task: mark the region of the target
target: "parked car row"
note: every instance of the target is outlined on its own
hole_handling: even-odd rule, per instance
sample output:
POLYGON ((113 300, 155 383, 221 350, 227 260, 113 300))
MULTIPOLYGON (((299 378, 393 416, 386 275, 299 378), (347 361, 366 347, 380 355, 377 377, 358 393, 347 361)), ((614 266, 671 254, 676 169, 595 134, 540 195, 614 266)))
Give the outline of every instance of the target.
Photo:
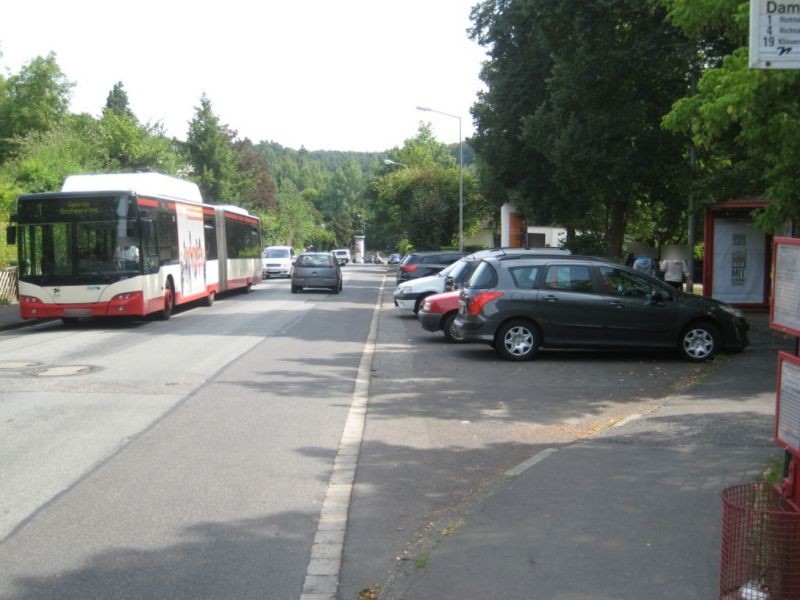
MULTIPOLYGON (((472 254, 461 253, 447 256, 459 256, 437 272, 426 276, 416 275, 417 270, 409 271, 411 275, 401 279, 399 271, 397 277, 398 284, 394 294, 394 301, 395 305, 418 313, 425 298, 433 294, 462 287, 463 283, 471 274, 479 259, 492 256, 531 255, 570 255, 569 250, 557 248, 537 248, 531 249, 515 248, 480 251, 472 254)), ((416 253, 408 256, 418 256, 417 261, 424 261, 433 255, 439 260, 437 253, 416 253)), ((433 270, 433 263, 422 263, 427 265, 427 271, 433 270)), ((403 264, 407 263, 404 258, 403 264)))
POLYGON ((433 278, 400 284, 395 292, 395 306, 417 312, 421 326, 428 331, 442 331, 450 342, 475 342, 489 345, 503 358, 516 361, 533 359, 540 348, 675 349, 687 360, 698 362, 709 360, 722 351, 740 351, 749 344, 747 319, 740 310, 722 302, 685 293, 677 290, 658 279, 610 261, 549 250, 524 251, 507 249, 488 251, 464 257, 433 278))

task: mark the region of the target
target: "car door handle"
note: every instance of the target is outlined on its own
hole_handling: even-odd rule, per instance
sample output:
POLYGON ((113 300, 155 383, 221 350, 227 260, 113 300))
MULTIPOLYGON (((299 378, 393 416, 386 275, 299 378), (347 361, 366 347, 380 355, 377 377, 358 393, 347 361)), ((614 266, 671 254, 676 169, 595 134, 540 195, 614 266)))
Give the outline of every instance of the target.
POLYGON ((620 309, 624 308, 624 304, 620 301, 609 301, 609 305, 615 308, 620 309))
POLYGON ((554 295, 550 294, 544 296, 544 299, 549 302, 554 302, 558 301, 558 297, 554 295))

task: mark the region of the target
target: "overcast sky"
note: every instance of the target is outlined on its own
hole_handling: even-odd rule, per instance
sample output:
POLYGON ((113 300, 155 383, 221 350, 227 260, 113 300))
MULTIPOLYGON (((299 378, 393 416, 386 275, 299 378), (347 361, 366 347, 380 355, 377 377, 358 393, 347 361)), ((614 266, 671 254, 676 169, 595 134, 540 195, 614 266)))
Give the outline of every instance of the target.
POLYGON ((470 110, 482 85, 478 75, 486 52, 468 37, 470 7, 478 0, 167 0, 144 0, 122 3, 103 0, 14 0, 4 3, 0 25, 0 66, 5 76, 16 74, 24 63, 53 51, 65 76, 74 83, 71 111, 99 114, 114 83, 122 81, 132 110, 142 122, 162 122, 170 135, 183 139, 203 93, 209 97, 215 114, 242 137, 312 150, 384 151, 415 135, 420 121, 431 123, 437 139, 446 143, 458 142, 458 120, 415 110, 418 105, 461 116, 463 137, 473 134, 470 110))

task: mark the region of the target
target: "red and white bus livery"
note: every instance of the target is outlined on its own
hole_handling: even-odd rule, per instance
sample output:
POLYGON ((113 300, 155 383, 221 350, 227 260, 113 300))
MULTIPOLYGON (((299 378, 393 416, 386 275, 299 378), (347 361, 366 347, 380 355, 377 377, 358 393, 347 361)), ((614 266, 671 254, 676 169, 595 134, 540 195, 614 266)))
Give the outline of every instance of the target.
POLYGON ((26 318, 76 320, 81 317, 140 316, 155 314, 164 319, 169 318, 175 305, 200 300, 211 306, 217 293, 237 289, 247 290, 261 279, 261 243, 259 219, 240 207, 204 204, 196 184, 157 173, 73 175, 66 179, 61 192, 26 194, 19 197, 8 240, 18 244, 19 300, 21 317, 26 318))

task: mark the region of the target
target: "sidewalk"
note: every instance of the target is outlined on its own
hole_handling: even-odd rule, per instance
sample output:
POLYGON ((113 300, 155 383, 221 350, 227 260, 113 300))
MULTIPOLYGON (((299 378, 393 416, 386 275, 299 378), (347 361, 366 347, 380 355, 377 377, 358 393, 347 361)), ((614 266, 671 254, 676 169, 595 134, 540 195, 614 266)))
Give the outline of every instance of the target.
POLYGON ((0 330, 13 329, 35 323, 35 320, 26 320, 21 318, 20 316, 18 303, 14 302, 7 305, 0 305, 0 330))
POLYGON ((765 468, 771 456, 783 457, 783 451, 773 443, 775 384, 778 350, 794 351, 794 339, 769 330, 766 313, 750 315, 752 347, 741 353, 719 357, 710 376, 676 396, 665 398, 658 410, 640 418, 634 418, 591 439, 541 453, 534 464, 522 466, 519 474, 510 475, 460 523, 442 534, 436 546, 403 572, 399 569, 387 580, 380 598, 409 600, 448 599, 614 600, 623 599, 705 599, 719 597, 721 491, 728 486, 752 480, 765 468))

